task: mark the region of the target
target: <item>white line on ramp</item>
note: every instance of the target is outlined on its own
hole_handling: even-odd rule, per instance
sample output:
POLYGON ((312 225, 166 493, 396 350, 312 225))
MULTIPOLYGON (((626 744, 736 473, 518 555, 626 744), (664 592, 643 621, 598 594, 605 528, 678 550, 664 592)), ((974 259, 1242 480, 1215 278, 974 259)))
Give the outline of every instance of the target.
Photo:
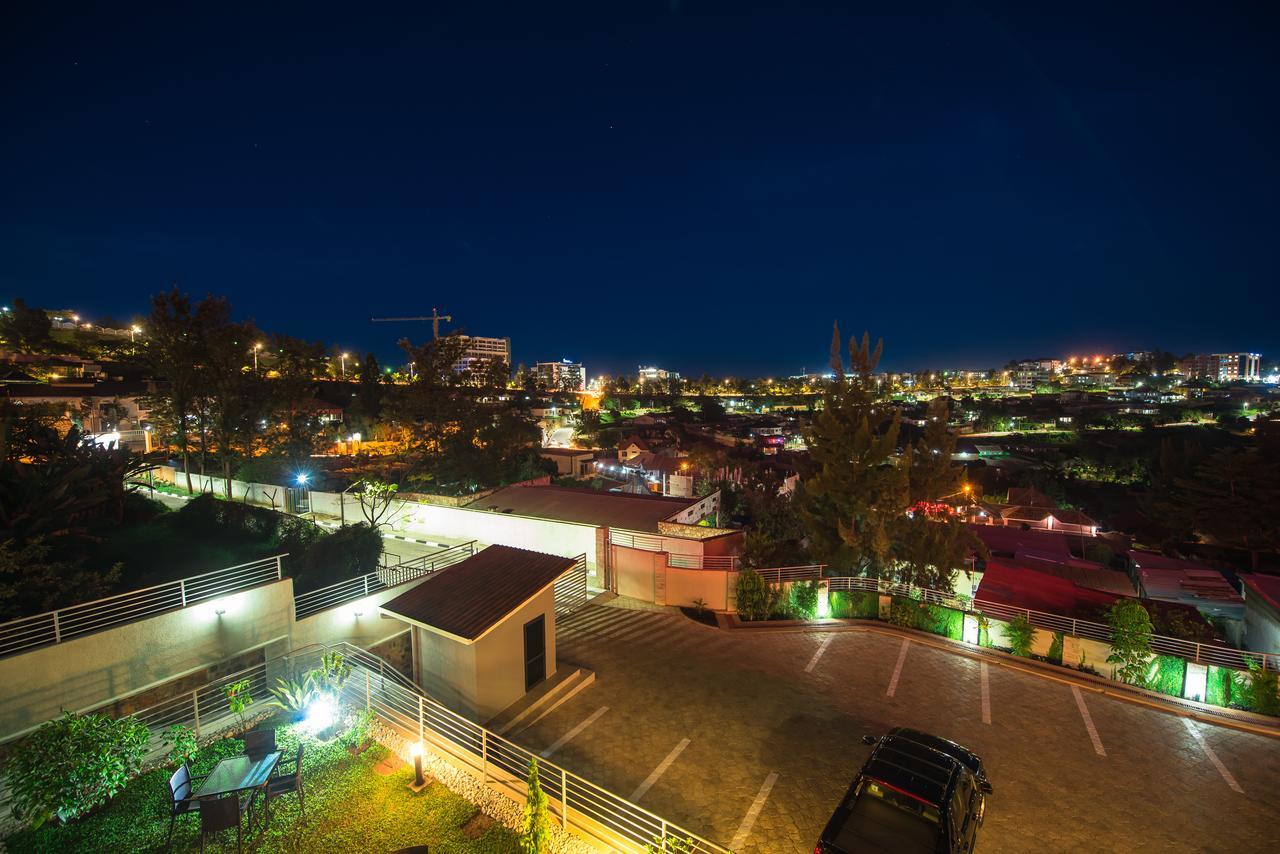
POLYGON ((1076 702, 1097 755, 1105 757, 1106 753, 1086 705, 1082 694, 1078 687, 1074 685, 1071 688, 1076 702))
POLYGON ((588 727, 609 710, 609 706, 603 706, 572 728, 547 748, 541 752, 541 756, 545 758, 549 757, 588 727))
POLYGON ((900 676, 906 656, 909 644, 909 639, 904 639, 901 648, 888 688, 886 692, 886 696, 891 697, 895 696, 900 676))
POLYGON ((1184 717, 1183 722, 1190 733, 1205 752, 1211 762, 1231 789, 1238 793, 1243 794, 1243 790, 1234 777, 1226 768, 1217 755, 1207 743, 1202 734, 1192 720, 1184 717))
POLYGON ((812 672, 817 663, 835 636, 829 633, 820 644, 805 668, 805 673, 812 672))
POLYGON ((631 795, 630 800, 636 803, 648 791, 690 743, 690 739, 686 738, 678 743, 667 756, 639 786, 631 795))
POLYGON ((778 772, 771 772, 766 778, 753 802, 749 808, 729 846, 731 850, 739 850, 746 841, 778 777, 778 772))

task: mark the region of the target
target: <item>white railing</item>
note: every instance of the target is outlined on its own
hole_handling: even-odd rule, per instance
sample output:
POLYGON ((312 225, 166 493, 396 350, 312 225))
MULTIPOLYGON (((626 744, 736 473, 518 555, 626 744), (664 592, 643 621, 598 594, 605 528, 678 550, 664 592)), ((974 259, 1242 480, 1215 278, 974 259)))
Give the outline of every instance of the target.
MULTIPOLYGON (((972 600, 949 593, 890 582, 882 579, 854 577, 834 577, 827 579, 831 590, 857 590, 905 597, 1006 621, 1021 615, 1037 628, 1107 643, 1113 638, 1108 624, 1002 604, 979 599, 972 600)), ((1151 641, 1152 650, 1156 653, 1180 657, 1196 663, 1248 670, 1251 663, 1269 670, 1280 671, 1280 653, 1246 651, 1220 645, 1204 643, 1153 634, 1151 641)))
POLYGON ((758 568, 753 570, 762 576, 766 582, 779 584, 784 582, 820 579, 826 565, 822 564, 810 565, 764 568, 758 568))
POLYGON ((380 567, 377 571, 304 593, 296 594, 294 598, 295 618, 300 620, 328 609, 366 597, 374 593, 423 577, 474 555, 477 549, 475 541, 470 541, 390 567, 380 567))
POLYGON ((882 579, 838 576, 828 579, 830 591, 855 591, 876 592, 880 594, 899 596, 962 610, 966 607, 968 601, 950 593, 915 587, 882 579))
POLYGON ((585 605, 589 597, 586 567, 586 553, 576 556, 574 566, 556 581, 553 591, 555 612, 559 616, 570 614, 585 605))
POLYGON ((736 571, 739 567, 740 557, 732 555, 699 555, 668 553, 667 564, 669 568, 701 569, 714 570, 736 571))
POLYGON ((610 529, 610 544, 625 547, 657 552, 664 551, 663 537, 656 535, 649 535, 635 532, 610 529))
POLYGON ((153 616, 282 579, 281 559, 286 555, 279 555, 150 587, 132 591, 0 624, 0 657, 37 647, 64 642, 70 639, 153 616))

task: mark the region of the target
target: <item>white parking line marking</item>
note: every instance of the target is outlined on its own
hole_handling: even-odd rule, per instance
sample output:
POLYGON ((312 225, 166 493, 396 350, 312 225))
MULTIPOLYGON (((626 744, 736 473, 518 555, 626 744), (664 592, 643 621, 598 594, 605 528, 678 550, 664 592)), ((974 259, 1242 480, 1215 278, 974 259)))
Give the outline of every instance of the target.
POLYGON ((982 716, 983 724, 991 724, 991 712, 988 663, 984 662, 980 662, 980 669, 981 701, 982 716))
POLYGON ((541 757, 548 758, 558 750, 588 727, 609 710, 609 706, 603 706, 572 728, 547 748, 540 753, 541 757))
POLYGON ((824 640, 822 641, 805 668, 805 673, 812 672, 817 663, 828 646, 834 638, 834 634, 828 634, 824 640))
POLYGON ((667 756, 639 786, 631 795, 630 800, 636 802, 649 790, 689 744, 690 740, 686 738, 681 740, 667 756))
POLYGON ((1105 757, 1106 753, 1086 705, 1082 694, 1077 686, 1073 685, 1071 688, 1076 702, 1097 755, 1105 757))
POLYGON ((771 772, 766 778, 758 793, 739 826, 729 846, 731 850, 739 850, 746 841, 778 777, 778 772, 771 772))
POLYGON ((1215 752, 1207 743, 1199 730, 1190 718, 1182 718, 1185 726, 1204 751, 1211 762, 1231 789, 1238 793, 1243 794, 1243 790, 1234 777, 1226 768, 1215 752))
POLYGON ((909 639, 904 639, 902 645, 886 694, 886 696, 891 697, 895 695, 901 672, 907 653, 909 643, 909 639))

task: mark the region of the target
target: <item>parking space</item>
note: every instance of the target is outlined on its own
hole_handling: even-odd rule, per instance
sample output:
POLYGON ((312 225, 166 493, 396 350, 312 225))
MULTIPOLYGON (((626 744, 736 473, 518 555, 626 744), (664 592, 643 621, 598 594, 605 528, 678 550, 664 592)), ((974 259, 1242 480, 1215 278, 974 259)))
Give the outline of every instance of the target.
POLYGON ((982 850, 1066 851, 1108 849, 1253 851, 1270 849, 1280 789, 1280 741, 1194 722, 1088 691, 993 664, 985 664, 924 643, 876 632, 727 632, 697 624, 679 615, 592 604, 561 622, 558 643, 562 659, 595 670, 597 682, 516 738, 535 751, 552 751, 556 761, 692 830, 743 852, 808 852, 868 751, 858 738, 899 725, 913 726, 962 742, 984 756, 995 789, 981 836, 982 850))

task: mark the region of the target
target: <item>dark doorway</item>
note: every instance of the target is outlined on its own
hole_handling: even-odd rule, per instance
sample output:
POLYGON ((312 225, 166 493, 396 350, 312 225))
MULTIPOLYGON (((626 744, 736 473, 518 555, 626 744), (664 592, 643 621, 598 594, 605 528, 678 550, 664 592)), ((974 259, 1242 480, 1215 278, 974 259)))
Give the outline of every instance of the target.
POLYGON ((546 673, 545 659, 546 655, 545 630, 545 615, 541 615, 524 625, 524 652, 526 692, 545 679, 546 673))

